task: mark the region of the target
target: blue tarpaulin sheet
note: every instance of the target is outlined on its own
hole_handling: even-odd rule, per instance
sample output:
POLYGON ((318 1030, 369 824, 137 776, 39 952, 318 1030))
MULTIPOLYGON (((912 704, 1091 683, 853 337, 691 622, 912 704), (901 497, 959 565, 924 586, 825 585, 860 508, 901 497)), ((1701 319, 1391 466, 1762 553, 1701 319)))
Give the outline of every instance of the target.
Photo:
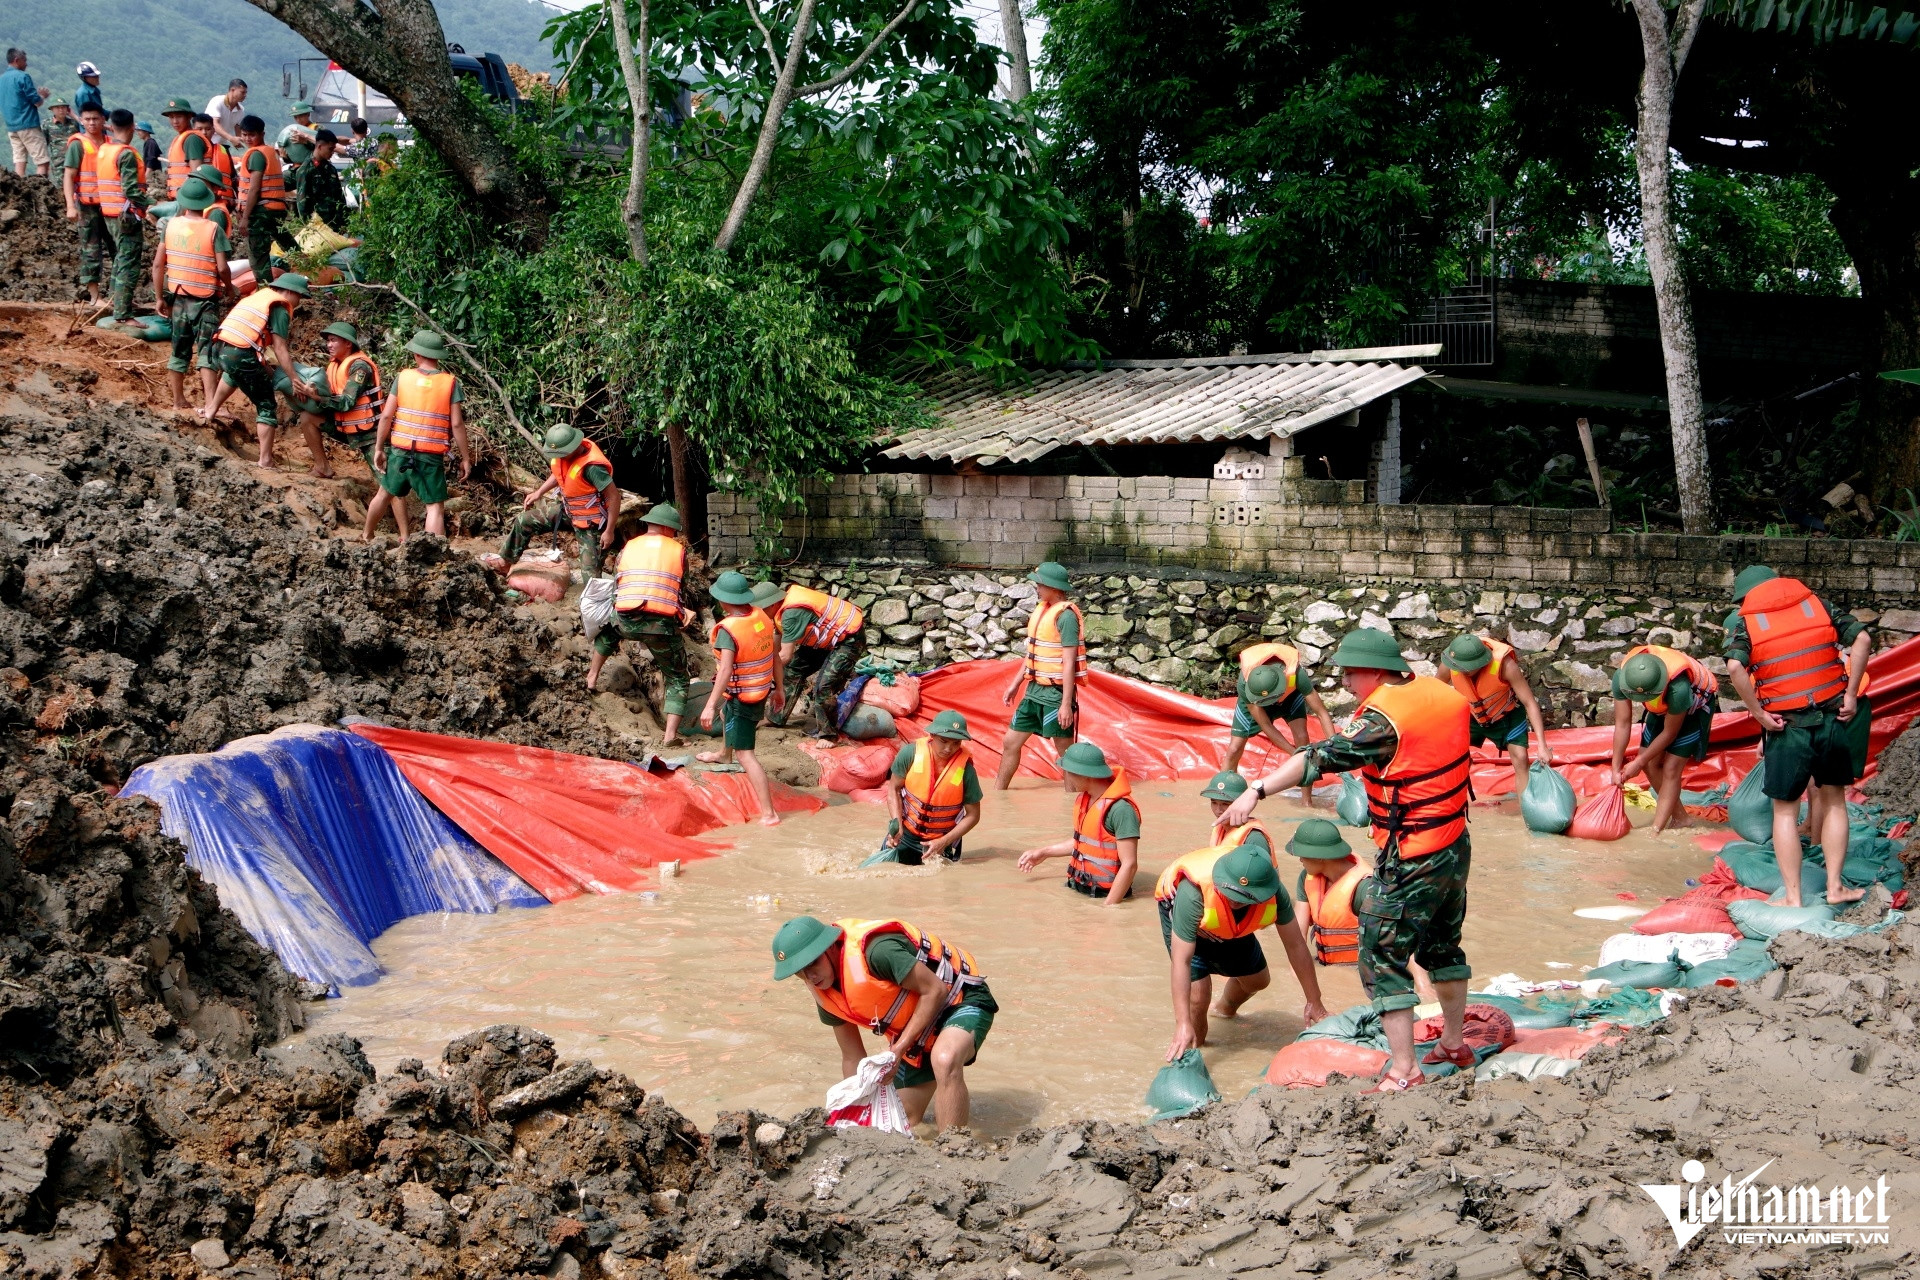
POLYGON ((152 798, 161 808, 163 830, 185 843, 188 863, 217 888, 223 904, 297 976, 337 985, 366 985, 382 972, 367 944, 401 918, 431 912, 491 912, 502 906, 546 906, 545 900, 429 803, 381 748, 350 731, 302 725, 237 740, 215 753, 167 757, 136 769, 122 793, 152 798))

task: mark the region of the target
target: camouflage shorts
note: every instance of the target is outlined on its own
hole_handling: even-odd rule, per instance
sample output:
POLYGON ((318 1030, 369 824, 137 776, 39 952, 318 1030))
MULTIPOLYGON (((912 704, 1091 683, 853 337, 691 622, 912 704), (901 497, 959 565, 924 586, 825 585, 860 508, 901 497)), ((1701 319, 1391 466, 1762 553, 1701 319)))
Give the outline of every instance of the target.
POLYGON ((1470 837, 1464 833, 1452 845, 1421 857, 1403 861, 1391 851, 1383 853, 1364 900, 1355 903, 1361 922, 1360 968, 1364 980, 1370 976, 1374 1008, 1381 1012, 1413 1008, 1418 1002, 1408 962, 1415 959, 1435 983, 1467 979, 1472 975, 1459 942, 1467 904, 1467 882, 1471 860, 1470 837))

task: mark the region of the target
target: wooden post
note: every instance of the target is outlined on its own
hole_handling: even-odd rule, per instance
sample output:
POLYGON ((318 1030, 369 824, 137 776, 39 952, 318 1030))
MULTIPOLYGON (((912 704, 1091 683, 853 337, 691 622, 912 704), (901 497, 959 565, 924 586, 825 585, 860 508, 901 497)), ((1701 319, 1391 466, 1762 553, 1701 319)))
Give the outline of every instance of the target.
POLYGON ((1591 430, 1587 419, 1579 418, 1576 425, 1599 506, 1604 508, 1610 505, 1606 483, 1599 463, 1591 430))

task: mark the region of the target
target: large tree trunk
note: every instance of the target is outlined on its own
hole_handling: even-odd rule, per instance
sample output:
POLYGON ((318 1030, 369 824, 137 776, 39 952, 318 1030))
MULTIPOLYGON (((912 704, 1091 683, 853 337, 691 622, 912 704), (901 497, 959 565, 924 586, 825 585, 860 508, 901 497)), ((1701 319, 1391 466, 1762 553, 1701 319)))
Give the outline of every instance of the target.
POLYGON ((1655 295, 1663 349, 1678 497, 1685 531, 1702 535, 1713 532, 1712 480, 1704 427, 1695 331, 1673 214, 1670 139, 1674 94, 1706 0, 1681 0, 1670 25, 1664 0, 1632 0, 1642 36, 1644 65, 1639 94, 1635 152, 1640 191, 1643 240, 1655 295))
POLYGON ((1020 0, 1000 0, 1003 37, 1002 45, 1009 61, 1009 100, 1017 104, 1032 93, 1032 85, 1025 29, 1020 0))
POLYGON ((609 0, 612 9, 616 47, 629 100, 632 133, 629 184, 622 211, 623 221, 628 229, 631 259, 644 266, 647 260, 644 215, 645 190, 650 152, 650 81, 649 0, 638 0, 639 17, 637 42, 630 28, 626 0, 609 0))
POLYGON ((550 209, 546 192, 517 167, 511 152, 483 113, 461 93, 448 59, 444 33, 431 0, 381 0, 379 10, 353 0, 250 0, 254 5, 287 25, 349 72, 387 95, 400 107, 413 129, 453 170, 491 216, 537 243, 545 239, 550 209))
POLYGON ((1863 299, 1869 306, 1870 325, 1862 358, 1861 412, 1867 427, 1865 446, 1866 489, 1880 506, 1895 504, 1903 490, 1920 488, 1920 386, 1879 378, 1878 371, 1920 367, 1920 192, 1909 174, 1863 175, 1857 172, 1830 175, 1836 198, 1830 216, 1858 271, 1863 299))

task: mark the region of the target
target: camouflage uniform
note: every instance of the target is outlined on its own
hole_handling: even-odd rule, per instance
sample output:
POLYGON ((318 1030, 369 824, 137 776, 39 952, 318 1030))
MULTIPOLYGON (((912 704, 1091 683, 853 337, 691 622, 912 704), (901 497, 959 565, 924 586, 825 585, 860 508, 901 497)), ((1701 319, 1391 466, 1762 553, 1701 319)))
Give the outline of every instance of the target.
POLYGON ((682 715, 686 712, 687 694, 693 671, 678 618, 632 612, 616 613, 612 626, 601 629, 594 638, 595 651, 605 657, 616 656, 621 638, 635 640, 646 647, 663 679, 663 714, 682 715))
POLYGON ((303 223, 317 214, 326 225, 336 231, 344 231, 349 215, 349 210, 340 171, 330 163, 309 160, 296 168, 294 175, 295 207, 299 220, 303 223))
MULTIPOLYGON (((837 728, 835 711, 837 699, 867 648, 864 631, 850 636, 829 650, 803 645, 797 649, 786 670, 789 679, 802 679, 817 669, 812 690, 814 712, 824 729, 837 728)), ((777 718, 769 716, 768 724, 784 726, 791 709, 790 701, 777 718)))
MULTIPOLYGON (((80 216, 77 225, 81 248, 81 263, 78 281, 82 286, 101 282, 105 248, 111 240, 97 199, 95 203, 79 203, 80 216)), ((62 169, 81 171, 83 166, 91 162, 77 131, 63 154, 62 169)))
MULTIPOLYGON (((1361 923, 1359 966, 1363 983, 1371 989, 1373 1007, 1380 1012, 1415 1008, 1419 1001, 1407 961, 1416 959, 1435 983, 1467 980, 1472 973, 1460 944, 1466 906, 1471 854, 1470 835, 1464 831, 1453 844, 1419 857, 1402 860, 1393 841, 1378 856, 1364 895, 1356 895, 1355 907, 1361 923)), ((1362 713, 1349 732, 1308 747, 1304 787, 1326 774, 1349 772, 1369 764, 1384 767, 1398 750, 1398 735, 1386 718, 1371 710, 1362 713)))
POLYGON ((116 169, 129 207, 119 218, 102 219, 115 248, 110 285, 113 319, 119 320, 131 319, 134 313, 133 298, 141 282, 141 263, 144 247, 145 211, 151 203, 150 192, 139 182, 140 158, 132 147, 119 153, 116 169))
POLYGON ((508 536, 499 553, 509 566, 516 563, 534 537, 542 533, 569 531, 574 533, 578 542, 581 571, 590 577, 598 575, 602 565, 602 553, 599 540, 605 526, 597 523, 584 529, 575 528, 560 499, 550 499, 529 510, 524 510, 515 516, 510 525, 508 536))
POLYGON ((55 120, 48 123, 45 128, 49 142, 49 176, 56 191, 63 191, 67 148, 74 137, 81 132, 79 122, 71 117, 64 121, 55 120))

